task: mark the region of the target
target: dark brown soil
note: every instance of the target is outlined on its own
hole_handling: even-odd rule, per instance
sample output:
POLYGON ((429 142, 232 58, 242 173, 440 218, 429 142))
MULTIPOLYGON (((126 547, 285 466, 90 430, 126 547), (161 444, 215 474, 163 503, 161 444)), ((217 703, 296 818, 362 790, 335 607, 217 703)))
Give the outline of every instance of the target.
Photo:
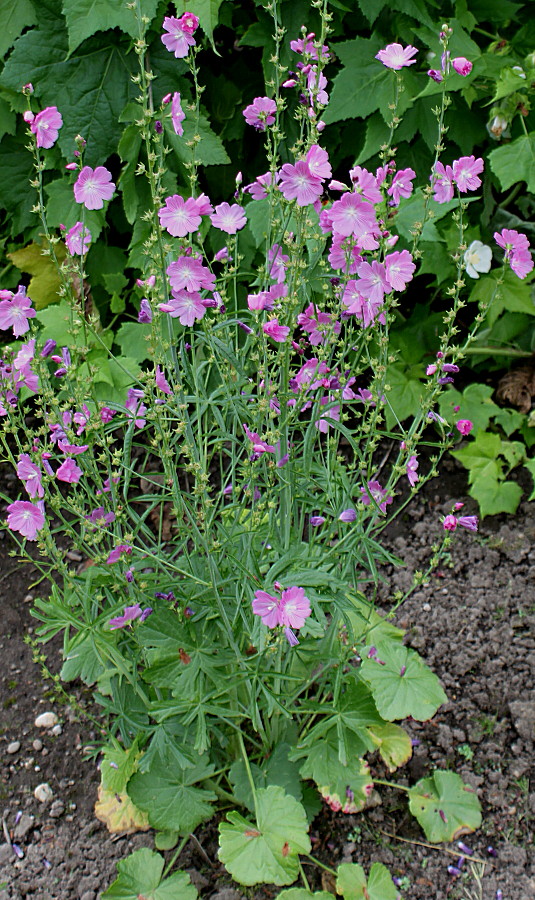
MULTIPOLYGON (((523 503, 516 517, 495 517, 484 522, 478 535, 459 533, 449 561, 399 611, 397 622, 407 630, 407 642, 419 651, 441 679, 450 700, 429 723, 408 722, 412 738, 419 741, 410 764, 398 774, 398 782, 410 785, 436 767, 454 769, 477 789, 484 810, 483 828, 465 841, 486 865, 465 861, 459 877, 448 873, 456 846, 425 847, 423 833, 407 811, 402 791, 380 788, 382 804, 352 817, 325 809, 312 825, 313 852, 331 867, 342 861, 356 861, 368 869, 373 861, 383 861, 401 882, 400 891, 406 900, 493 900, 501 888, 504 900, 535 899, 535 790, 533 765, 535 734, 535 524, 532 504, 523 503), (489 844, 498 851, 495 859, 486 852, 489 844)), ((141 846, 152 846, 151 834, 112 838, 92 814, 99 774, 91 747, 99 737, 96 725, 81 718, 76 704, 61 703, 51 681, 44 680, 25 639, 37 625, 30 615, 31 600, 41 589, 29 586, 39 577, 37 570, 21 566, 9 553, 8 538, 0 542, 0 587, 3 627, 0 642, 0 796, 6 833, 24 856, 19 859, 8 841, 0 846, 0 900, 96 900, 115 877, 115 862, 141 846), (56 712, 62 733, 35 728, 35 717, 43 711, 56 712), (54 796, 45 805, 34 798, 34 788, 43 781, 49 784, 54 796), (20 742, 19 750, 6 752, 12 742, 20 742), (42 741, 42 749, 34 749, 34 741, 42 741)), ((439 519, 466 490, 463 477, 450 462, 442 477, 388 537, 391 548, 407 561, 407 569, 385 572, 387 581, 379 596, 386 611, 390 592, 409 585, 414 570, 424 568, 440 530, 439 519)), ((188 869, 203 898, 222 900, 275 897, 279 889, 234 886, 217 860, 217 830, 213 822, 198 834, 202 849, 191 839, 177 864, 188 869)), ((50 670, 58 671, 62 643, 57 639, 45 647, 50 670)), ((333 889, 313 866, 305 867, 314 888, 333 889)), ((91 707, 90 694, 77 688, 77 703, 91 707)), ((381 778, 384 773, 372 763, 372 771, 381 778)))

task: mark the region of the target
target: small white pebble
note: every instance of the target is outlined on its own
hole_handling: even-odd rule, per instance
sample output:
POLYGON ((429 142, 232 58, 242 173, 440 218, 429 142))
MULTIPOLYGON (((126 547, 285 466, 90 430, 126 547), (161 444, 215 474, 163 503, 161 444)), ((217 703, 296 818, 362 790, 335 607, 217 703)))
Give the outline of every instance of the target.
POLYGON ((58 722, 58 716, 53 712, 44 712, 38 716, 35 720, 35 726, 39 728, 53 728, 58 722))
POLYGON ((52 735, 57 736, 61 735, 62 733, 62 727, 60 724, 56 724, 51 730, 52 735))
POLYGON ((43 803, 47 803, 52 799, 53 795, 53 791, 48 783, 41 783, 35 788, 34 792, 34 796, 39 802, 43 803))
POLYGON ((39 739, 37 739, 33 741, 32 746, 35 751, 41 751, 43 747, 43 742, 39 739))
POLYGON ((423 610, 427 612, 429 612, 431 609, 431 605, 428 603, 424 603, 422 607, 423 610))
POLYGON ((20 741, 14 741, 10 743, 9 743, 7 747, 7 753, 9 754, 13 754, 17 753, 21 746, 20 741))

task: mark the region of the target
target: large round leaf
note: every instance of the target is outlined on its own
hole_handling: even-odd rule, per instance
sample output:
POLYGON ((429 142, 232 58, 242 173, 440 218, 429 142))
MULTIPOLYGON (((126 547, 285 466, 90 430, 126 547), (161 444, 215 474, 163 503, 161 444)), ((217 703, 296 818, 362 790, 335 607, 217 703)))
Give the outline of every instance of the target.
POLYGON ((310 853, 310 844, 306 814, 302 805, 278 786, 257 790, 257 823, 253 824, 234 811, 228 814, 228 822, 219 824, 220 842, 219 857, 235 880, 246 886, 266 882, 281 885, 290 884, 297 878, 299 870, 298 853, 310 853))
POLYGON ((384 642, 372 647, 366 647, 362 653, 363 658, 360 670, 361 676, 370 688, 380 715, 388 721, 405 718, 410 716, 419 721, 425 721, 431 718, 437 710, 447 699, 437 677, 425 664, 416 652, 404 646, 397 645, 392 642, 384 642))
POLYGON ((392 878, 387 868, 382 863, 374 863, 371 867, 368 880, 361 865, 344 863, 339 866, 337 872, 336 890, 338 894, 342 894, 345 900, 396 900, 399 896, 397 889, 393 883, 392 878))
POLYGON ((165 861, 161 855, 153 852, 147 848, 143 848, 133 853, 125 859, 117 863, 118 877, 102 896, 104 900, 168 900, 195 900, 198 896, 196 888, 190 883, 189 876, 184 872, 177 872, 162 882, 161 879, 165 861))
POLYGON ((420 780, 409 792, 409 808, 423 829, 428 840, 432 842, 452 841, 462 834, 471 832, 481 825, 481 809, 475 790, 464 783, 458 775, 451 772, 435 771, 432 776, 420 780))

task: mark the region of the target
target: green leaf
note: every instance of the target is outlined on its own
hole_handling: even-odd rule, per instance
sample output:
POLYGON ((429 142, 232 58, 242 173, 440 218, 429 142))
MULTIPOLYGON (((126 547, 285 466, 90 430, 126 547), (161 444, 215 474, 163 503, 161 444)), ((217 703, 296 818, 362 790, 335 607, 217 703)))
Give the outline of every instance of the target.
POLYGON ((362 867, 356 864, 343 863, 338 866, 337 873, 336 888, 337 894, 342 894, 345 900, 395 900, 399 895, 397 889, 387 868, 381 863, 372 863, 368 880, 362 867))
MULTIPOLYGON (((134 38, 138 38, 138 24, 134 10, 128 8, 124 0, 63 0, 63 9, 69 34, 69 51, 70 55, 86 39, 98 31, 103 31, 117 27, 134 38)), ((142 0, 140 5, 142 14, 151 20, 154 16, 158 5, 158 0, 142 0)))
MULTIPOLYGON (((278 744, 266 761, 261 765, 250 764, 253 780, 257 789, 264 788, 271 784, 282 787, 288 795, 300 800, 302 796, 302 788, 299 776, 299 764, 288 759, 290 745, 286 743, 278 744)), ((229 777, 233 787, 233 792, 236 799, 250 810, 254 812, 254 802, 245 764, 241 758, 234 762, 229 771, 229 777)))
POLYGON ((218 18, 219 8, 224 0, 188 0, 187 7, 188 12, 195 14, 199 19, 201 27, 213 45, 213 31, 218 23, 218 18))
POLYGON ((298 853, 310 853, 310 844, 306 814, 302 805, 292 797, 288 796, 280 786, 270 786, 257 792, 257 820, 254 825, 235 812, 227 813, 228 822, 221 823, 219 827, 220 837, 219 857, 234 879, 242 884, 250 885, 266 882, 278 885, 290 884, 297 878, 299 870, 298 853))
POLYGON ((190 882, 189 876, 184 872, 177 872, 163 881, 161 880, 165 862, 162 856, 146 848, 135 851, 125 859, 117 863, 118 878, 112 884, 102 895, 103 900, 162 900, 195 900, 198 896, 197 890, 190 882))
MULTIPOLYGON (((55 263, 49 255, 43 255, 42 248, 39 244, 33 243, 28 246, 7 254, 8 257, 18 269, 32 276, 28 288, 28 294, 32 299, 35 309, 40 310, 51 304, 58 303, 61 278, 55 263)), ((56 245, 56 254, 60 262, 65 258, 65 250, 63 246, 56 245)))
POLYGON ((499 412, 499 408, 492 400, 493 389, 489 386, 476 383, 468 386, 462 393, 451 387, 442 394, 439 400, 439 414, 450 423, 460 419, 468 419, 472 421, 476 431, 485 430, 491 419, 499 412), (460 410, 454 410, 458 406, 460 410))
POLYGON ((365 647, 361 654, 362 660, 360 674, 371 690, 380 715, 388 721, 405 718, 410 716, 419 721, 425 721, 431 718, 442 704, 448 701, 436 675, 428 668, 416 652, 405 646, 400 646, 389 642, 365 647))
POLYGON ((0 144, 0 167, 2 174, 0 181, 0 206, 10 212, 8 220, 12 235, 17 235, 30 225, 34 225, 38 220, 32 209, 37 197, 36 193, 30 187, 30 180, 35 177, 32 156, 20 143, 15 137, 5 136, 0 144))
POLYGON ((494 173, 499 179, 502 190, 506 190, 513 185, 521 181, 525 181, 530 192, 535 191, 535 132, 528 135, 522 135, 517 139, 490 152, 488 156, 491 168, 494 173))
POLYGON ((103 758, 100 767, 101 782, 103 787, 107 790, 122 793, 125 789, 128 782, 131 777, 137 769, 140 754, 137 737, 127 750, 119 746, 108 746, 104 748, 103 758))
POLYGON ((87 210, 75 201, 72 185, 65 179, 58 179, 45 186, 45 191, 48 197, 47 208, 47 221, 50 226, 59 227, 60 223, 69 229, 79 221, 83 220, 91 235, 92 243, 96 241, 103 227, 105 219, 105 210, 87 210))
POLYGON ((270 218, 270 199, 266 198, 249 202, 246 207, 247 223, 247 228, 249 228, 253 236, 256 248, 260 247, 266 239, 269 232, 270 218))
POLYGON ((512 514, 516 512, 522 496, 522 489, 516 482, 499 480, 490 476, 487 472, 483 473, 474 479, 468 494, 477 500, 482 518, 504 512, 512 514))
POLYGON ((528 498, 527 497, 528 501, 533 501, 535 498, 535 458, 524 461, 524 466, 529 472, 532 478, 533 484, 533 488, 532 492, 528 498))
POLYGON ((461 449, 452 452, 452 456, 459 460, 465 468, 469 469, 470 473, 469 479, 471 483, 479 476, 493 477, 497 479, 503 472, 502 464, 496 459, 501 452, 502 441, 499 435, 483 431, 478 431, 474 439, 461 449))
MULTIPOLYGON (((402 201, 395 217, 395 223, 398 231, 407 241, 412 242, 415 223, 423 221, 426 204, 421 188, 417 188, 412 196, 402 201)), ((444 241, 434 225, 450 212, 458 207, 459 201, 455 199, 441 205, 431 198, 428 204, 428 217, 422 232, 422 240, 431 242, 444 241)))
POLYGON ((347 764, 343 764, 340 760, 339 736, 336 730, 332 729, 327 735, 321 738, 317 738, 313 744, 303 750, 298 750, 299 754, 307 753, 300 769, 301 777, 313 779, 321 794, 332 809, 350 813, 356 812, 363 808, 373 787, 373 782, 370 776, 368 764, 358 756, 359 748, 356 737, 349 732, 341 735, 344 742, 347 764))
POLYGON ((167 140, 182 163, 190 163, 192 159, 192 147, 187 145, 196 136, 201 138, 196 143, 195 153, 197 162, 205 166, 218 165, 225 165, 230 163, 230 159, 220 138, 212 129, 206 116, 200 115, 197 128, 193 114, 187 116, 183 123, 184 133, 182 137, 175 134, 170 119, 164 119, 164 124, 167 140))
POLYGON ((321 891, 312 893, 303 888, 291 888, 287 890, 284 890, 277 895, 277 900, 310 900, 311 897, 314 900, 333 900, 333 894, 323 891, 321 891))
POLYGON ((176 830, 183 834, 193 831, 202 822, 210 818, 214 812, 211 802, 217 798, 213 792, 194 786, 197 782, 211 775, 215 768, 203 758, 194 766, 186 768, 180 768, 174 764, 170 765, 168 760, 157 755, 149 771, 145 773, 135 773, 128 785, 128 794, 137 806, 148 813, 150 823, 153 827, 163 830, 176 830))
POLYGON ((398 768, 406 763, 410 758, 412 754, 412 743, 410 738, 406 731, 400 726, 388 722, 387 724, 375 725, 369 728, 372 737, 376 738, 379 746, 379 753, 391 773, 398 768))
POLYGON ((71 641, 65 655, 65 660, 61 669, 60 676, 63 681, 71 681, 79 678, 87 685, 94 684, 104 671, 103 666, 91 635, 80 640, 80 636, 84 632, 79 632, 71 641))
POLYGON ((394 95, 394 80, 391 72, 378 61, 374 57, 382 45, 381 37, 375 36, 369 39, 359 37, 336 45, 337 54, 345 67, 335 76, 329 104, 321 116, 327 124, 353 118, 366 118, 384 103, 392 102, 394 95))
POLYGON ((24 28, 36 24, 36 15, 34 7, 30 0, 0 0, 0 20, 2 25, 2 29, 0 35, 0 57, 4 57, 24 28))
POLYGON ((392 427, 398 421, 402 421, 411 416, 415 415, 420 408, 422 395, 424 389, 423 382, 413 376, 414 373, 423 374, 423 366, 406 366, 401 363, 396 363, 388 367, 386 379, 391 389, 386 395, 388 404, 385 408, 385 416, 388 429, 392 427))
POLYGON ((428 840, 434 843, 454 840, 459 836, 473 831, 480 826, 482 821, 480 805, 474 789, 464 784, 459 776, 451 772, 435 771, 432 776, 422 779, 409 790, 409 808, 423 829, 428 840))
POLYGON ((150 324, 146 324, 130 322, 124 322, 120 327, 115 336, 115 340, 121 349, 122 354, 128 352, 130 357, 140 363, 152 357, 149 351, 149 343, 145 338, 151 334, 151 328, 150 324))

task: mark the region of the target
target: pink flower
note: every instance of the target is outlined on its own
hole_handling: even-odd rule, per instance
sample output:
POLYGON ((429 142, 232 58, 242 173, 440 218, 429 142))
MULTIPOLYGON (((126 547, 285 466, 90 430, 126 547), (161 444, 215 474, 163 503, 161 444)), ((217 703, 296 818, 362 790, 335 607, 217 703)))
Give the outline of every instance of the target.
POLYGON ((213 290, 215 283, 215 277, 207 267, 203 266, 199 257, 189 256, 181 256, 176 261, 171 263, 166 270, 169 277, 170 283, 173 291, 179 291, 185 288, 188 292, 197 292, 202 289, 213 290))
POLYGON ((339 521, 346 523, 350 523, 355 521, 357 517, 356 509, 352 508, 346 508, 338 517, 339 521))
POLYGON ((291 628, 299 629, 303 626, 306 620, 311 613, 310 602, 306 596, 303 588, 293 586, 281 592, 278 597, 271 595, 264 591, 256 591, 252 603, 253 613, 261 617, 263 624, 270 628, 280 625, 291 628))
POLYGON ((31 307, 32 301, 26 294, 24 286, 19 286, 17 293, 14 295, 9 291, 0 292, 1 296, 11 295, 9 299, 2 299, 0 302, 0 329, 5 330, 12 327, 14 336, 19 337, 24 334, 29 330, 29 326, 28 319, 35 317, 36 311, 31 307))
POLYGON ((147 298, 142 298, 140 302, 140 306, 138 316, 138 322, 144 324, 148 324, 152 322, 153 315, 151 306, 147 298))
POLYGON ((29 454, 20 454, 17 466, 17 475, 24 483, 25 489, 31 498, 42 498, 44 495, 44 489, 42 485, 42 476, 40 468, 32 462, 29 454))
POLYGON ((408 198, 413 193, 413 186, 412 181, 416 176, 415 171, 411 168, 406 168, 396 173, 394 177, 391 186, 387 189, 387 194, 392 197, 394 205, 398 206, 401 198, 408 198))
POLYGON ((306 161, 302 160, 298 160, 295 165, 287 163, 282 166, 281 171, 280 189, 286 199, 291 200, 295 199, 298 206, 304 207, 314 203, 322 194, 323 189, 321 180, 312 174, 306 161))
POLYGON ((305 159, 310 172, 315 177, 324 180, 331 177, 332 171, 329 161, 328 153, 318 145, 314 144, 310 148, 305 159))
POLYGON ((380 203, 382 199, 382 195, 377 184, 376 177, 364 168, 357 166, 350 170, 349 174, 354 186, 356 192, 362 194, 363 197, 372 203, 380 203))
POLYGON ((31 541, 35 540, 38 532, 41 530, 45 522, 44 512, 42 508, 42 504, 36 505, 28 501, 19 501, 14 502, 7 506, 7 524, 10 530, 20 533, 26 538, 31 541))
POLYGON ((77 484, 82 476, 82 471, 71 457, 64 460, 64 461, 57 470, 56 475, 57 479, 64 482, 72 484, 77 484))
POLYGON ((434 168, 434 172, 431 177, 432 186, 434 191, 433 198, 436 202, 441 203, 449 202, 454 197, 454 179, 452 167, 448 165, 445 167, 441 162, 437 162, 434 168))
POLYGON ((419 464, 416 456, 412 455, 407 462, 407 477, 409 481, 411 487, 415 487, 414 486, 419 479, 417 471, 419 464))
POLYGON ((186 33, 191 35, 195 33, 195 32, 199 26, 199 18, 194 14, 190 12, 186 11, 179 20, 181 25, 182 30, 186 33))
POLYGON ((36 339, 34 338, 24 344, 23 343, 13 361, 13 368, 17 371, 23 371, 31 362, 34 359, 36 339))
POLYGON ((237 204, 230 206, 227 202, 223 202, 215 207, 215 211, 210 217, 212 224, 217 228, 229 234, 235 234, 245 226, 247 219, 243 207, 237 204))
MULTIPOLYGON (((267 195, 267 188, 271 187, 272 179, 271 171, 257 177, 254 182, 248 185, 244 189, 245 192, 249 193, 254 200, 264 199, 267 195)), ((280 180, 280 176, 278 172, 275 175, 274 184, 277 185, 280 180)))
POLYGON ((167 230, 170 235, 177 237, 184 237, 188 234, 197 231, 201 222, 201 216, 198 208, 197 201, 193 198, 188 198, 185 202, 182 196, 176 194, 166 198, 165 202, 165 206, 158 211, 161 226, 167 230))
POLYGON ((282 253, 282 249, 278 244, 274 244, 268 253, 268 277, 275 280, 280 284, 285 281, 286 269, 289 263, 289 256, 282 253))
POLYGON ((308 72, 307 77, 307 82, 308 96, 311 106, 316 102, 325 106, 329 101, 329 96, 325 89, 328 83, 326 78, 323 72, 320 72, 318 80, 318 72, 316 66, 312 66, 308 72))
POLYGON ((533 261, 531 255, 529 241, 525 235, 514 230, 505 228, 500 232, 495 232, 494 237, 497 242, 505 251, 505 260, 507 260, 512 270, 519 278, 523 279, 533 268, 533 261))
POLYGON ((164 374, 159 365, 157 364, 155 374, 155 381, 156 387, 164 393, 168 395, 172 394, 172 390, 164 374))
POLYGON ((63 124, 62 117, 56 106, 52 106, 45 109, 38 113, 33 119, 30 125, 31 130, 36 136, 36 142, 38 147, 47 149, 52 147, 58 138, 58 133, 63 124))
POLYGON ((258 131, 262 132, 266 130, 266 125, 272 125, 275 121, 275 116, 277 109, 276 101, 267 97, 260 97, 256 99, 242 111, 247 123, 252 126, 258 131))
POLYGON ((112 564, 119 560, 123 553, 131 554, 132 550, 132 546, 125 544, 120 544, 110 552, 109 556, 106 560, 106 564, 112 564))
POLYGON ((115 190, 115 184, 111 181, 112 175, 104 166, 99 166, 93 170, 90 166, 84 166, 81 171, 74 185, 74 194, 76 202, 83 204, 87 209, 91 210, 102 209, 104 204, 104 200, 110 200, 115 190))
POLYGON ((451 531, 455 530, 457 526, 457 518, 452 514, 446 516, 443 522, 443 526, 444 530, 451 531))
POLYGON ((374 305, 381 305, 383 301, 385 293, 389 291, 390 286, 386 278, 385 266, 375 260, 371 264, 364 262, 359 265, 357 272, 359 277, 354 284, 356 288, 362 297, 374 305))
POLYGON ((319 403, 323 408, 318 419, 314 423, 315 427, 323 434, 327 434, 331 425, 330 420, 339 421, 340 419, 340 404, 333 404, 333 398, 330 396, 324 396, 319 403))
POLYGON ((335 269, 341 269, 346 274, 356 274, 359 265, 363 260, 355 243, 354 237, 344 238, 336 234, 333 239, 329 254, 329 263, 335 269))
POLYGON ((399 43, 393 43, 388 45, 385 49, 380 50, 375 57, 387 67, 395 70, 399 70, 403 67, 413 65, 416 61, 413 57, 417 54, 418 49, 410 45, 404 48, 399 43))
POLYGON ((181 93, 175 92, 172 97, 171 118, 174 131, 179 136, 183 136, 184 130, 181 123, 186 117, 181 105, 181 93))
POLYGON ((433 69, 431 69, 427 71, 427 75, 433 80, 438 83, 441 83, 443 80, 443 76, 441 72, 437 70, 433 69))
POLYGON ((173 296, 167 303, 159 304, 159 309, 164 312, 168 313, 172 318, 179 318, 181 324, 191 327, 195 321, 200 321, 206 313, 206 307, 204 306, 199 293, 195 291, 180 290, 178 291, 173 291, 173 296))
POLYGON ((161 39, 168 51, 174 53, 176 58, 185 58, 188 54, 190 46, 195 46, 196 42, 192 35, 197 26, 193 27, 194 20, 198 21, 197 17, 192 14, 185 13, 181 20, 174 17, 165 17, 163 23, 163 27, 167 34, 162 35, 161 39))
POLYGON ((251 460, 255 460, 265 453, 276 453, 276 447, 262 440, 257 432, 251 432, 245 423, 243 426, 246 436, 251 441, 252 447, 252 451, 251 460))
POLYGON ((382 488, 379 482, 375 480, 367 482, 367 488, 361 487, 360 490, 362 503, 367 506, 373 503, 373 505, 378 507, 381 512, 386 513, 386 509, 387 505, 392 503, 393 499, 391 496, 387 496, 386 490, 382 488))
POLYGON ((481 180, 477 175, 483 171, 484 165, 483 159, 480 158, 476 159, 473 155, 468 157, 462 157, 453 162, 453 177, 458 188, 462 193, 479 188, 481 184, 481 180))
POLYGON ((290 333, 290 327, 279 325, 278 318, 275 318, 262 325, 262 329, 265 334, 277 343, 282 343, 286 341, 290 333))
POLYGON ((82 222, 77 222, 67 233, 65 237, 65 242, 69 253, 72 256, 78 255, 83 256, 88 251, 92 238, 90 231, 82 222))
POLYGON ((332 334, 337 335, 340 333, 341 327, 340 323, 334 320, 334 316, 328 313, 322 312, 311 302, 304 312, 298 315, 297 319, 297 323, 305 332, 309 334, 309 341, 311 345, 316 346, 324 343, 332 334))
POLYGON ((136 602, 136 604, 124 608, 124 615, 110 619, 109 624, 111 630, 125 627, 129 624, 134 621, 142 615, 142 610, 140 604, 136 602))
POLYGON ((347 193, 333 203, 330 212, 333 230, 339 236, 347 237, 352 234, 358 238, 367 233, 372 232, 377 228, 377 222, 373 206, 354 193, 347 193))
POLYGON ((478 528, 478 518, 475 516, 464 516, 458 518, 458 524, 467 529, 473 532, 477 532, 478 528))
POLYGON ((385 263, 386 279, 392 289, 401 291, 405 289, 407 283, 411 281, 416 268, 411 255, 407 249, 389 254, 385 257, 385 263))
POLYGON ((469 434, 473 428, 473 422, 469 420, 460 420, 456 423, 456 427, 460 433, 460 434, 465 436, 469 434))
POLYGON ((472 70, 473 64, 467 59, 463 57, 455 57, 451 62, 454 69, 457 73, 464 77, 468 76, 472 70))
POLYGON ((383 305, 382 300, 378 301, 372 301, 365 298, 359 291, 356 280, 352 279, 348 281, 342 297, 342 302, 347 308, 347 312, 356 316, 362 323, 365 328, 373 324, 377 316, 379 322, 384 324, 385 320, 384 313, 380 312, 383 305))
MULTIPOLYGON (((315 33, 310 33, 304 38, 290 41, 290 47, 293 51, 301 54, 310 56, 313 60, 318 60, 318 52, 314 44, 315 33)), ((326 63, 330 57, 327 46, 323 45, 321 49, 321 60, 326 63)))

